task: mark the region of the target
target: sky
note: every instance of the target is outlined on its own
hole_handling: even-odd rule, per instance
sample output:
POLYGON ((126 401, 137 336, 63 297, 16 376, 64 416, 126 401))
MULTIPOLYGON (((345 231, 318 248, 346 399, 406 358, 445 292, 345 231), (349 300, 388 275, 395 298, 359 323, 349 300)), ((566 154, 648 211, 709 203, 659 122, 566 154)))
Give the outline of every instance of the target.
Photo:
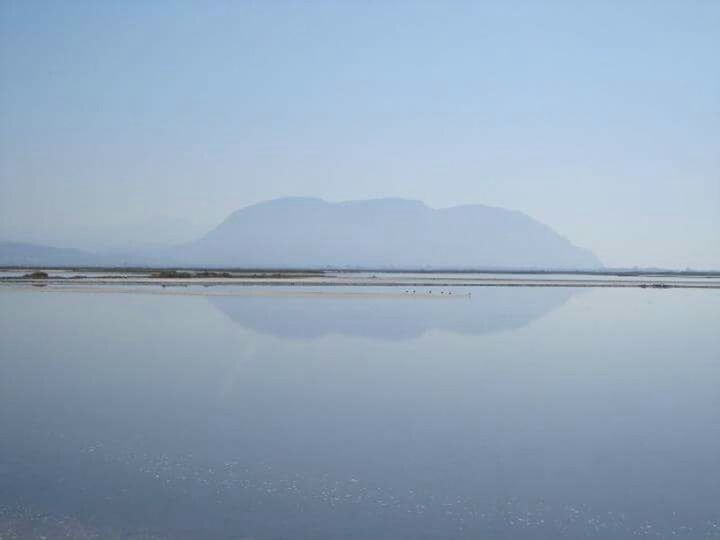
POLYGON ((331 201, 388 197, 416 198, 435 208, 476 203, 522 211, 597 254, 606 265, 720 268, 720 6, 717 0, 489 1, 312 1, 61 1, 0 1, 0 239, 76 245, 126 227, 137 231, 145 223, 186 222, 189 230, 208 230, 237 208, 280 196, 316 196, 331 201))

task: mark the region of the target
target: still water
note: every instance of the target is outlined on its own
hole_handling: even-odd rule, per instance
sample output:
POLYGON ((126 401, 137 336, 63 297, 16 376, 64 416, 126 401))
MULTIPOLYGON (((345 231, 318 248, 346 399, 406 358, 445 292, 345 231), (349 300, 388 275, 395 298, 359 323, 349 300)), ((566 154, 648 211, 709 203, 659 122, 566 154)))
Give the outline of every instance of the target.
POLYGON ((720 290, 681 290, 530 288, 477 288, 449 297, 402 297, 366 288, 307 295, 275 288, 272 296, 253 289, 240 296, 206 296, 0 290, 0 537, 7 538, 262 539, 395 539, 720 538, 720 290))

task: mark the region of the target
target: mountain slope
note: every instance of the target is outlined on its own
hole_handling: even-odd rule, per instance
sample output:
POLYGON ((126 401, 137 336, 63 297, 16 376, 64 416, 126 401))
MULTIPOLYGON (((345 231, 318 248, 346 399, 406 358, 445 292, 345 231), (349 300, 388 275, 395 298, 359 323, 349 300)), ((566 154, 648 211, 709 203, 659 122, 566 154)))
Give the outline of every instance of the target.
POLYGON ((443 268, 601 268, 601 262, 589 251, 575 246, 548 227, 519 212, 478 205, 471 205, 435 210, 418 201, 399 199, 385 199, 331 203, 316 198, 282 198, 239 209, 198 241, 184 245, 178 251, 179 257, 193 264, 229 265, 251 267, 350 267, 403 268, 418 267, 443 268))
POLYGON ((60 248, 34 244, 15 242, 0 242, 0 266, 22 265, 33 266, 38 266, 99 265, 108 264, 109 260, 105 257, 77 249, 71 248, 60 248))

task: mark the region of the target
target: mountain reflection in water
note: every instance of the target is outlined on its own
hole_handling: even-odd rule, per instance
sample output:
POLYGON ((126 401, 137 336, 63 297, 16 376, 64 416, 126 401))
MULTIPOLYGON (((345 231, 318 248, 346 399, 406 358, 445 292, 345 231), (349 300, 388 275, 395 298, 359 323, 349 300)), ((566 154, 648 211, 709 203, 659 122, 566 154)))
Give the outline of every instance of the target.
POLYGON ((462 288, 433 290, 433 297, 424 288, 418 294, 396 295, 359 293, 352 296, 341 296, 330 292, 310 299, 306 296, 209 296, 209 302, 236 323, 251 330, 284 338, 309 339, 333 334, 395 340, 416 338, 431 330, 441 330, 470 335, 490 334, 523 327, 561 306, 580 290, 569 288, 551 288, 490 287, 474 288, 471 294, 462 288))
POLYGON ((199 292, 242 296, 210 299, 194 294, 94 294, 25 289, 0 291, 0 538, 144 539, 149 540, 305 539, 548 540, 584 538, 629 540, 645 537, 693 540, 717 537, 720 526, 720 426, 718 419, 720 295, 716 291, 684 290, 601 289, 472 288, 472 298, 404 298, 402 291, 381 287, 225 290, 216 288, 199 292))

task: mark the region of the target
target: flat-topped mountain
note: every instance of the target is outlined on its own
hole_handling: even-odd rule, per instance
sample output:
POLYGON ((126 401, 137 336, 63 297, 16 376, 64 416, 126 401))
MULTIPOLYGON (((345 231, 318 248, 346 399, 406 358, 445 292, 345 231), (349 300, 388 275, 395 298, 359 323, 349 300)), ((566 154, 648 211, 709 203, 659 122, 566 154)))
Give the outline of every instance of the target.
POLYGON ((578 247, 545 225, 519 212, 481 205, 468 205, 442 209, 433 209, 418 201, 401 199, 381 199, 332 203, 316 198, 282 198, 249 206, 236 211, 214 229, 198 240, 180 247, 176 251, 178 258, 193 264, 259 267, 471 268, 566 268, 595 269, 603 266, 597 257, 588 250, 578 247))

